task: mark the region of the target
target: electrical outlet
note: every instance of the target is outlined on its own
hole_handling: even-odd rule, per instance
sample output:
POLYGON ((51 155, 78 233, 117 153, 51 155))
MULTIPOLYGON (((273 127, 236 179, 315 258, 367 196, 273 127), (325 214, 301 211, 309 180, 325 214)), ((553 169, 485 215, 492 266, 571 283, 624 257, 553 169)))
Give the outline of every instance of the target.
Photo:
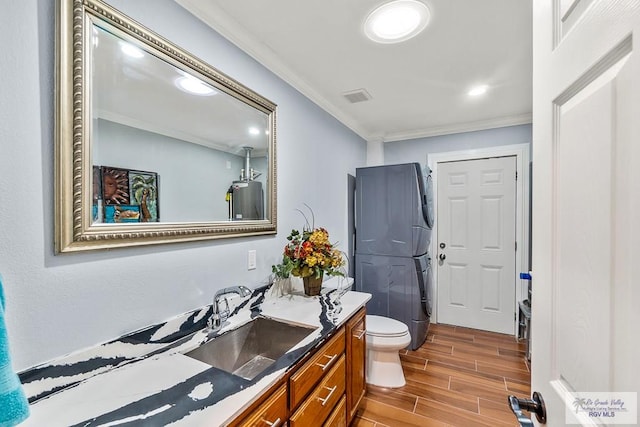
POLYGON ((251 270, 256 269, 257 265, 257 255, 256 250, 249 250, 248 253, 248 270, 251 270))

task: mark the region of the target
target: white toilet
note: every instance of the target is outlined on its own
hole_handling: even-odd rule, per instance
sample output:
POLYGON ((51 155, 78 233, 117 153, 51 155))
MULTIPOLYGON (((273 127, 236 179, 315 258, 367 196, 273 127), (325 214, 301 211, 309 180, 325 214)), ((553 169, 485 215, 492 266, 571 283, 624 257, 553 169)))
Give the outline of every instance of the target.
POLYGON ((377 386, 392 388, 403 387, 406 383, 398 351, 410 345, 411 339, 407 326, 403 323, 394 319, 373 315, 366 315, 366 324, 367 364, 366 383, 377 386))

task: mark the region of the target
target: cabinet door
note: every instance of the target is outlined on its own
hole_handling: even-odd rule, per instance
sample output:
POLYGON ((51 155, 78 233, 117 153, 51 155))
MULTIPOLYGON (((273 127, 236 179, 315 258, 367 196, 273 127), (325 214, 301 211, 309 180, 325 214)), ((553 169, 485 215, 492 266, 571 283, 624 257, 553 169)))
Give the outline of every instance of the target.
POLYGON ((274 394, 274 395, 258 407, 253 414, 238 424, 242 426, 261 427, 273 426, 271 427, 283 426, 287 419, 287 390, 286 385, 282 385, 274 394))
POLYGON ((347 362, 347 417, 350 424, 365 393, 366 339, 366 310, 363 308, 346 324, 346 336, 347 346, 346 350, 347 362))

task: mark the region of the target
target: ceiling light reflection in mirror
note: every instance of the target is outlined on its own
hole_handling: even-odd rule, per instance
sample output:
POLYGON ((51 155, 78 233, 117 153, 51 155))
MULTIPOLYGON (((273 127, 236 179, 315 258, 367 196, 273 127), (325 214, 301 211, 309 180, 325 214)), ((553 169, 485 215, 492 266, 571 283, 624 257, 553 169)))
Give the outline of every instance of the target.
POLYGON ((121 51, 126 55, 132 58, 141 58, 145 55, 144 54, 142 50, 136 47, 131 44, 124 41, 120 41, 121 51))
POLYGON ((176 83, 179 88, 187 92, 192 94, 205 96, 214 94, 214 89, 207 85, 199 79, 191 77, 184 76, 176 78, 176 83))
POLYGON ((488 88, 488 85, 479 85, 472 87, 468 92, 468 96, 473 97, 477 97, 483 95, 487 92, 488 88))

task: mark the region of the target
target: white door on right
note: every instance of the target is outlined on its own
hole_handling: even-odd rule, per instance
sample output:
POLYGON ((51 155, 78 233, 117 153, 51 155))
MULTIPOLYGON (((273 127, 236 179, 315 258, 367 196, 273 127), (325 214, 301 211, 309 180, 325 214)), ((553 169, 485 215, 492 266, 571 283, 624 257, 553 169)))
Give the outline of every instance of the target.
POLYGON ((515 269, 516 165, 516 157, 505 157, 459 161, 438 164, 438 209, 437 218, 438 252, 436 261, 438 270, 438 299, 437 314, 439 323, 449 324, 502 333, 514 334, 515 316, 515 269))
POLYGON ((533 0, 534 73, 533 114, 532 293, 532 391, 540 392, 547 406, 547 425, 555 427, 573 423, 585 425, 637 425, 637 393, 640 389, 640 159, 640 32, 640 1, 633 0, 533 0))

